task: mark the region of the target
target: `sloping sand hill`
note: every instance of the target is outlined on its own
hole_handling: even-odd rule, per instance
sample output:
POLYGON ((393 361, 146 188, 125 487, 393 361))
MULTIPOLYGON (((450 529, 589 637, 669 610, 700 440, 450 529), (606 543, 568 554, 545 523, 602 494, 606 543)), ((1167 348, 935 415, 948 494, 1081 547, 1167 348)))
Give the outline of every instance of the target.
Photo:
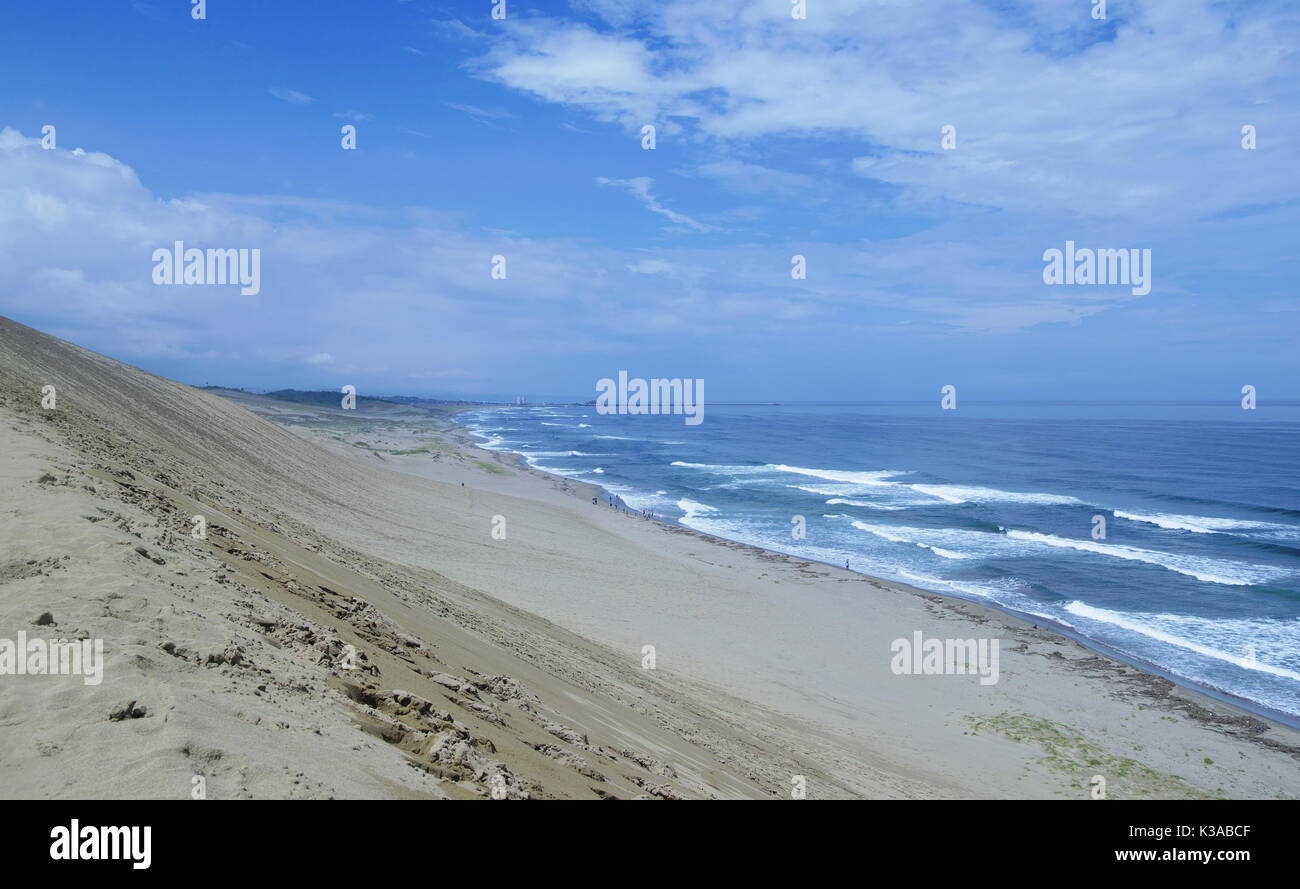
POLYGON ((983 608, 591 506, 591 490, 476 449, 435 414, 411 407, 369 417, 195 390, 0 318, 0 638, 102 639, 104 681, 92 686, 75 676, 0 676, 0 795, 7 797, 276 797, 789 798, 796 775, 815 797, 1048 796, 1085 799, 1097 773, 1112 797, 1299 796, 1298 733, 1097 655, 1067 639, 983 608), (938 637, 996 636, 1002 640, 1001 682, 984 687, 973 677, 900 677, 889 672, 889 641, 919 631, 938 637), (328 424, 369 423, 402 447, 329 432, 328 424), (43 386, 55 386, 56 407, 42 408, 43 386), (645 645, 656 646, 656 668, 644 667, 645 645))

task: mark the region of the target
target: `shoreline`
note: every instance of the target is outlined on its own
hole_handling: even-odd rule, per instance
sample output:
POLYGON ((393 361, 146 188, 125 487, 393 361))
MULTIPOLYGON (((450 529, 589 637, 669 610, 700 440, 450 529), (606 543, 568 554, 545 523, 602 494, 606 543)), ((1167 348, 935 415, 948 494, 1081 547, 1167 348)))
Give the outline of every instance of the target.
POLYGON ((10 544, 0 638, 33 626, 105 640, 105 682, 17 681, 0 711, 0 740, 10 752, 0 776, 15 797, 186 797, 194 774, 206 776, 209 798, 366 797, 492 798, 502 783, 515 798, 790 798, 792 778, 806 777, 808 798, 1092 799, 1100 775, 1109 799, 1300 799, 1300 732, 1106 656, 1059 632, 995 608, 768 550, 590 503, 601 487, 526 467, 517 455, 480 449, 449 411, 383 406, 362 413, 196 389, 127 366, 7 321, 0 321, 0 437, 5 443, 0 485, 16 507, 0 514, 0 532, 10 544), (1002 650, 990 673, 972 652, 946 670, 894 668, 890 644, 919 635, 936 640, 980 639, 1002 650), (59 410, 47 412, 32 395, 46 379, 60 385, 59 410), (191 536, 194 515, 206 516, 207 538, 191 536))
MULTIPOLYGON (((1163 679, 1187 691, 1203 695, 1223 705, 1237 709, 1244 715, 1265 719, 1300 732, 1300 716, 1278 711, 1225 690, 1195 682, 1148 660, 1119 650, 1050 618, 1020 611, 993 601, 964 596, 955 592, 926 589, 907 582, 880 577, 810 557, 771 549, 745 541, 695 529, 676 520, 653 517, 652 522, 692 534, 707 540, 748 547, 758 552, 848 571, 870 580, 910 590, 919 596, 937 596, 946 601, 958 602, 990 609, 1003 615, 1036 626, 1042 626, 1062 637, 1071 640, 1104 657, 1141 670, 1155 678, 1163 679)), ((514 458, 511 464, 526 471, 562 480, 571 485, 580 485, 614 498, 633 518, 637 513, 620 496, 597 483, 534 467, 527 462, 525 454, 511 450, 486 448, 475 438, 476 434, 457 419, 460 414, 495 409, 490 407, 466 406, 465 410, 452 411, 446 418, 451 424, 448 430, 460 444, 493 455, 507 454, 514 458)))

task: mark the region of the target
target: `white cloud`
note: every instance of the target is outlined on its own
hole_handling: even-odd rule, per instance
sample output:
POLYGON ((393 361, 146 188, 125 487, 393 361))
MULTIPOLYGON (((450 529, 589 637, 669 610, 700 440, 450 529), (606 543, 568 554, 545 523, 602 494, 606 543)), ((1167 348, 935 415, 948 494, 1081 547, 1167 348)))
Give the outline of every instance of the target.
POLYGON ((653 184, 653 179, 646 177, 637 177, 629 179, 612 179, 604 177, 597 177, 596 182, 601 185, 611 185, 625 189, 645 205, 650 211, 662 215, 679 228, 695 232, 706 232, 718 230, 713 226, 699 222, 685 215, 674 211, 662 205, 650 192, 650 188, 653 184))
POLYGON ((431 23, 437 31, 450 38, 471 39, 485 38, 485 34, 467 26, 459 18, 450 20, 432 20, 431 23))
POLYGON ((478 66, 479 70, 504 83, 530 92, 547 101, 582 106, 596 111, 608 119, 619 119, 631 127, 656 120, 656 98, 646 93, 647 84, 658 86, 661 82, 653 70, 654 55, 637 40, 600 34, 583 25, 560 27, 526 21, 516 25, 507 41, 494 48, 478 66))
POLYGON ((677 270, 677 266, 669 262, 662 260, 653 259, 649 260, 644 260, 626 265, 628 270, 638 274, 674 274, 677 270))
POLYGON ((738 160, 726 160, 702 164, 694 171, 702 175, 719 179, 731 189, 744 192, 764 192, 795 193, 812 189, 818 185, 816 178, 806 174, 785 171, 738 160))
POLYGON ((310 105, 316 100, 312 97, 294 90, 277 87, 269 89, 269 93, 275 97, 290 104, 303 105, 310 105))
POLYGON ((469 104, 446 102, 447 107, 460 111, 474 118, 488 121, 514 118, 518 115, 506 111, 485 109, 469 104))
MULTIPOLYGON (((644 348, 648 339, 738 362, 762 344, 816 343, 815 352, 790 352, 821 361, 827 336, 855 343, 883 336, 894 351, 910 343, 919 362, 945 332, 1011 332, 1043 324, 1081 322, 1136 299, 1124 288, 1045 288, 1041 283, 1041 250, 1056 243, 1056 231, 1002 230, 972 243, 952 222, 907 237, 855 243, 733 243, 711 238, 706 245, 616 249, 563 238, 534 238, 503 230, 467 229, 457 214, 418 208, 389 209, 297 196, 200 194, 162 201, 124 163, 98 152, 42 151, 38 139, 0 129, 0 310, 84 345, 125 358, 162 357, 244 369, 256 360, 264 379, 325 383, 346 372, 353 383, 380 382, 381 367, 398 374, 472 372, 479 391, 507 391, 531 367, 595 360, 644 348), (260 248, 262 292, 244 297, 237 286, 154 286, 152 252, 178 240, 191 247, 260 248), (808 280, 790 280, 790 255, 807 256, 808 280), (508 280, 491 279, 491 256, 508 257, 508 280)), ((603 181, 628 192, 683 233, 709 227, 661 205, 649 177, 603 181)), ((1278 219, 1268 214, 1220 225, 1225 253, 1254 241, 1278 219)), ((1266 338, 1286 333, 1275 312, 1237 318, 1233 335, 1266 338)), ((1160 292, 1177 292, 1177 271, 1162 263, 1171 243, 1155 242, 1160 292)), ((1107 233, 1105 225, 1073 233, 1080 244, 1107 233)))
POLYGON ((1293 5, 1266 0, 1242 8, 1209 0, 1133 5, 1112 4, 1109 20, 1095 23, 1084 0, 1038 0, 1003 10, 977 0, 917 0, 870 3, 818 0, 805 21, 791 21, 787 4, 757 0, 738 4, 702 4, 689 0, 637 4, 594 0, 583 7, 605 16, 610 27, 598 32, 585 23, 556 19, 528 20, 511 29, 477 63, 480 75, 538 97, 638 130, 643 123, 687 122, 695 139, 756 143, 779 136, 859 144, 857 173, 904 189, 903 203, 956 202, 1023 212, 1060 211, 1100 218, 1129 213, 1164 221, 1217 212, 1242 204, 1300 196, 1300 168, 1283 152, 1244 152, 1239 145, 1241 125, 1252 123, 1276 145, 1297 135, 1293 113, 1300 90, 1292 47, 1297 30, 1293 5), (941 150, 940 128, 957 126, 958 150, 941 150), (1223 175, 1201 176, 1207 167, 1223 175))

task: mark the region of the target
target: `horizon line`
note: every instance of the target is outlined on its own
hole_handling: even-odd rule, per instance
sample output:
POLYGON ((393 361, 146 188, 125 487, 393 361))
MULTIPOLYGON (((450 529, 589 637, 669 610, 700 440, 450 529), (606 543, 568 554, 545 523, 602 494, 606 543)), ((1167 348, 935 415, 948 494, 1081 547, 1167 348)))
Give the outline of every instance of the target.
MULTIPOLYGON (((986 399, 964 398, 962 404, 993 405, 1045 405, 1068 406, 1100 405, 1141 406, 1181 405, 1220 406, 1240 403, 1240 398, 1208 399, 1199 398, 1179 399, 986 399)), ((704 402, 713 406, 854 405, 885 405, 930 404, 938 399, 779 399, 765 398, 749 400, 721 400, 704 402)), ((595 399, 559 399, 551 398, 519 403, 485 397, 438 395, 414 395, 397 392, 377 394, 365 394, 358 392, 356 396, 381 400, 386 397, 429 399, 449 403, 481 404, 517 407, 556 405, 591 406, 595 399)), ((246 388, 211 384, 194 388, 211 388, 241 391, 254 395, 268 395, 273 392, 336 393, 334 389, 267 389, 261 392, 250 391, 246 388)), ((1299 397, 1259 399, 1257 403, 1281 406, 1300 406, 1299 397)))

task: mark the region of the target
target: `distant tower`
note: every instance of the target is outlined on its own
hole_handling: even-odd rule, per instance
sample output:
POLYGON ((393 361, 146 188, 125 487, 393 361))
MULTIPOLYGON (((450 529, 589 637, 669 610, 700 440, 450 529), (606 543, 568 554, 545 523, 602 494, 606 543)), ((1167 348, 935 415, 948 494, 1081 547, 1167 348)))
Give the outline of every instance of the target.
POLYGON ((516 400, 516 405, 522 405, 526 403, 526 398, 523 396, 518 396, 516 400))

